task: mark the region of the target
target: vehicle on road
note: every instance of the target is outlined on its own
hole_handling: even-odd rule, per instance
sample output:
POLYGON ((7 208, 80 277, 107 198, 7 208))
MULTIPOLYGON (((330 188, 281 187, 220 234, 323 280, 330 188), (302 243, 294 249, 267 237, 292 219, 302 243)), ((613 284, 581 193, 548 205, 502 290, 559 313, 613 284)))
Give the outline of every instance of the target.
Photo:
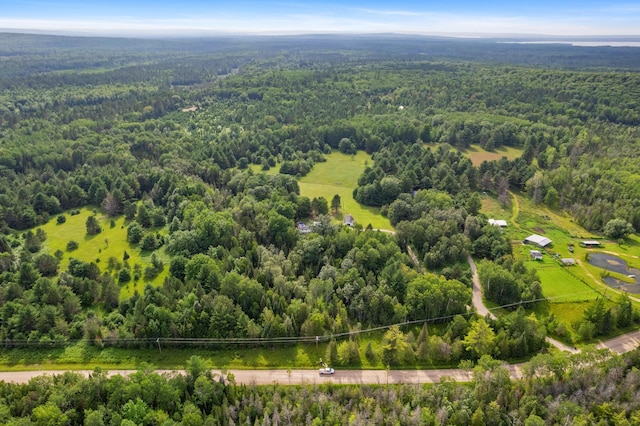
POLYGON ((332 375, 336 372, 335 371, 333 368, 326 367, 319 369, 319 374, 322 375, 332 375))

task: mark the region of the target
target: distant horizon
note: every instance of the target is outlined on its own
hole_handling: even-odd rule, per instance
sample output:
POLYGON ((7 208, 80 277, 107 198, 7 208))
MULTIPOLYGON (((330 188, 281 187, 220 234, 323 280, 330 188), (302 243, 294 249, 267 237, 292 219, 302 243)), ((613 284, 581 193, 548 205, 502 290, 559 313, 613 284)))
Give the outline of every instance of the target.
POLYGON ((187 39, 229 37, 278 37, 337 36, 410 37, 468 39, 493 39, 507 43, 537 44, 558 43, 588 46, 640 46, 640 35, 627 35, 623 34, 613 35, 573 35, 498 33, 413 33, 391 32, 295 32, 280 32, 266 33, 201 31, 197 32, 164 31, 150 32, 119 32, 107 33, 67 30, 45 30, 18 28, 0 28, 0 34, 14 34, 93 38, 120 38, 143 39, 187 39))
POLYGON ((204 35, 290 35, 313 34, 370 34, 391 33, 409 35, 468 37, 548 36, 553 37, 627 37, 640 36, 640 5, 627 0, 619 0, 606 4, 591 0, 541 0, 532 5, 504 0, 488 1, 459 0, 437 3, 414 0, 398 0, 391 5, 380 0, 335 0, 290 2, 281 0, 223 2, 216 0, 188 0, 178 3, 165 0, 97 0, 90 2, 75 0, 4 0, 0 27, 22 32, 63 33, 67 35, 147 37, 171 36, 176 37, 198 37, 204 35))

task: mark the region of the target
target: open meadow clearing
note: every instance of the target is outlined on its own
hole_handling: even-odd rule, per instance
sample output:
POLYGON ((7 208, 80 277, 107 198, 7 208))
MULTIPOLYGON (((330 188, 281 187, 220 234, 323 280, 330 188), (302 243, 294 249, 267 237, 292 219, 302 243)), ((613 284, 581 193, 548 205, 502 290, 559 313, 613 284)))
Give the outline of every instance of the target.
MULTIPOLYGON (((357 186, 358 179, 368 164, 374 163, 371 158, 365 151, 358 151, 354 156, 335 151, 330 154, 325 154, 326 161, 317 163, 307 175, 299 179, 300 195, 310 198, 323 197, 330 203, 335 194, 339 195, 341 200, 341 211, 334 217, 334 221, 342 223, 343 216, 350 213, 357 223, 365 227, 369 224, 375 229, 393 230, 390 221, 380 214, 380 208, 365 206, 354 200, 353 191, 357 186)), ((259 165, 250 165, 253 173, 265 173, 272 176, 278 173, 281 165, 277 164, 264 172, 259 165)))
MULTIPOLYGON (((548 260, 543 264, 533 266, 537 271, 540 278, 544 296, 548 298, 551 303, 581 302, 594 300, 601 294, 571 273, 579 266, 569 266, 565 267, 557 264, 552 260, 548 260), (571 271, 567 268, 572 268, 571 271)), ((532 262, 527 262, 527 266, 531 267, 532 262)))
MULTIPOLYGON (((57 224, 56 218, 51 219, 48 223, 40 227, 48 236, 43 246, 52 256, 58 251, 63 253, 59 268, 61 272, 69 267, 69 259, 73 258, 86 262, 95 262, 103 272, 109 271, 114 273, 117 281, 117 270, 123 265, 125 250, 129 256, 127 262, 133 271, 136 264, 143 270, 151 265, 152 252, 141 250, 137 245, 133 246, 127 240, 127 224, 123 215, 113 218, 114 227, 110 226, 113 221, 100 211, 95 212, 88 208, 82 208, 78 214, 72 215, 66 212, 66 223, 57 224), (88 217, 95 214, 102 229, 98 235, 87 235, 86 228, 86 221, 88 217), (70 240, 78 243, 78 249, 68 251, 66 247, 70 240), (111 268, 109 263, 117 265, 111 268)), ((137 282, 132 281, 121 286, 120 293, 120 300, 133 296, 135 289, 142 293, 146 282, 143 277, 137 282)), ((155 286, 161 285, 168 273, 168 265, 165 264, 163 271, 153 279, 148 282, 155 286)), ((156 254, 163 262, 168 263, 162 249, 156 250, 156 254)))
POLYGON ((521 156, 523 150, 520 148, 506 146, 500 147, 492 151, 488 151, 478 145, 471 145, 470 148, 460 151, 465 155, 470 158, 472 162, 475 166, 479 166, 484 161, 495 161, 499 160, 503 157, 505 157, 509 160, 513 160, 521 156))
MULTIPOLYGON (((483 194, 481 201, 482 204, 481 211, 490 218, 497 219, 509 220, 511 216, 511 209, 503 207, 499 202, 496 197, 488 194, 483 194)), ((508 223, 508 227, 515 225, 512 223, 508 223)))
POLYGON ((342 205, 341 214, 351 214, 357 223, 365 227, 369 224, 376 229, 393 230, 389 220, 380 215, 380 208, 363 206, 353 199, 353 191, 357 186, 358 179, 366 167, 367 162, 372 163, 370 156, 363 151, 359 151, 356 155, 349 155, 338 152, 334 152, 325 156, 326 162, 316 163, 311 171, 299 180, 301 195, 311 198, 323 196, 330 203, 335 193, 340 196, 342 205))

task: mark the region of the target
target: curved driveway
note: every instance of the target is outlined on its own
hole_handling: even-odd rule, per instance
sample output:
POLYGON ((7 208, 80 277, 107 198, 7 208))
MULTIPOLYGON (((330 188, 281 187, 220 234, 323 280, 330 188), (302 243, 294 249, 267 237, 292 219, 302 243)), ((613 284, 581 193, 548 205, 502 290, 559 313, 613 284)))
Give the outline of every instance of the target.
POLYGON ((485 318, 488 314, 491 319, 496 319, 496 317, 484 304, 482 299, 482 295, 480 282, 479 277, 476 266, 471 256, 468 253, 468 261, 472 274, 473 287, 472 292, 472 302, 477 312, 481 316, 485 318))
MULTIPOLYGON (((472 292, 472 302, 478 314, 485 318, 488 314, 491 319, 496 319, 496 317, 483 303, 481 287, 479 277, 476 266, 470 254, 468 256, 468 261, 472 274, 473 287, 472 292)), ((577 348, 569 346, 552 338, 547 336, 546 341, 560 350, 572 353, 576 353, 580 352, 577 348)))

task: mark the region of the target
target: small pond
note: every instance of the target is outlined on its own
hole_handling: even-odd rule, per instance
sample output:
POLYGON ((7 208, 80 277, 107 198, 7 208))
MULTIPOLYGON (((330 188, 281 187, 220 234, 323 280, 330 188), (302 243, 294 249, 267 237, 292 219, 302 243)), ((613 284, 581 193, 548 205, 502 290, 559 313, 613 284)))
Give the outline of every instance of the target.
POLYGON ((640 294, 640 270, 635 268, 629 268, 626 261, 616 256, 603 253, 589 253, 589 263, 605 270, 610 271, 629 276, 633 275, 634 277, 635 283, 628 283, 612 277, 608 277, 602 278, 604 282, 611 287, 617 289, 631 293, 640 294))

